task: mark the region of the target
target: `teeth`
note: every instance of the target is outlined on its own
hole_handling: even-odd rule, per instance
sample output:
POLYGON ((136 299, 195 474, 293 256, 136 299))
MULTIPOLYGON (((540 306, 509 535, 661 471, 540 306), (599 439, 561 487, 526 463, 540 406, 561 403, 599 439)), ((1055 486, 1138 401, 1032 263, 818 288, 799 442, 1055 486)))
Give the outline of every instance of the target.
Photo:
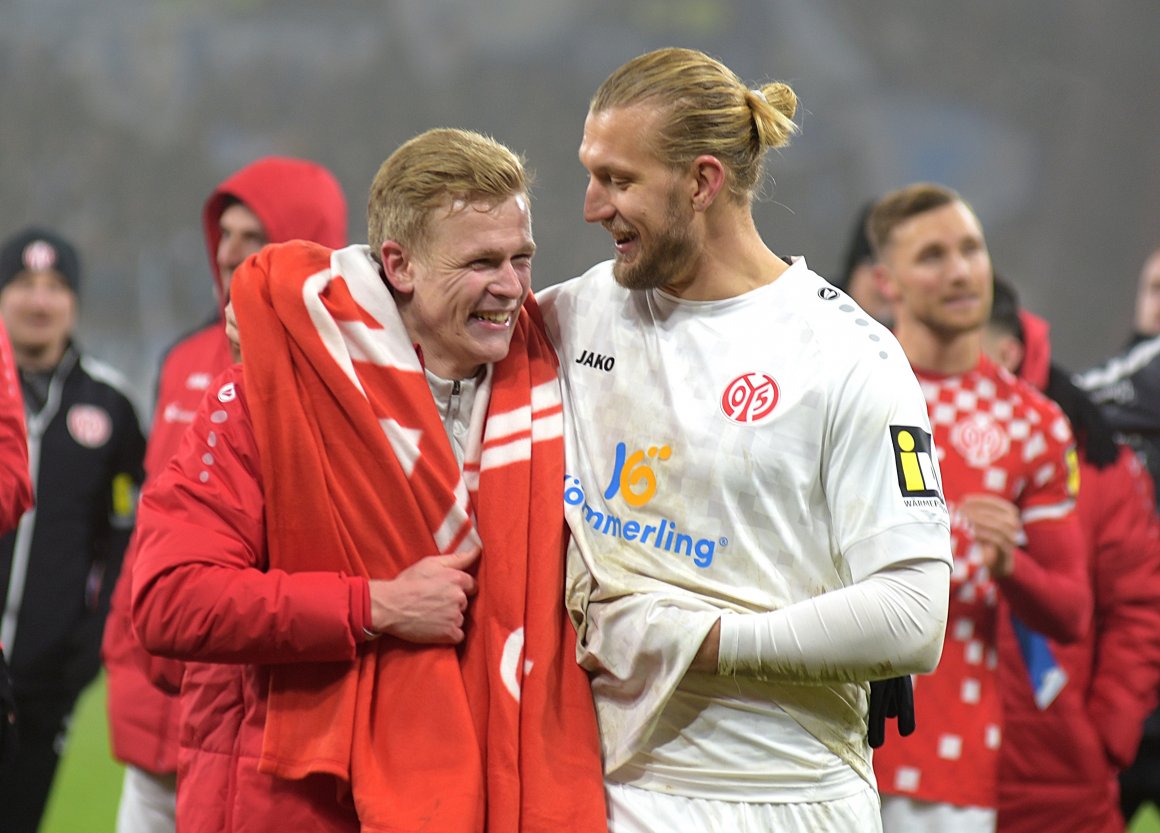
POLYGON ((495 323, 505 323, 508 319, 510 315, 506 312, 474 312, 473 317, 489 321, 495 323))

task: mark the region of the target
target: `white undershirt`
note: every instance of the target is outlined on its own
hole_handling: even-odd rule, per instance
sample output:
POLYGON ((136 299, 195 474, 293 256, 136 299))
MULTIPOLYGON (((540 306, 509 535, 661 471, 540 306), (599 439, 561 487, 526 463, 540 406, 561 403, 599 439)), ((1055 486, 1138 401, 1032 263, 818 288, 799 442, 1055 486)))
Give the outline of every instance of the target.
POLYGON ((447 435, 459 466, 462 470, 465 454, 465 447, 472 410, 478 386, 478 376, 460 380, 446 380, 425 369, 426 378, 447 435))

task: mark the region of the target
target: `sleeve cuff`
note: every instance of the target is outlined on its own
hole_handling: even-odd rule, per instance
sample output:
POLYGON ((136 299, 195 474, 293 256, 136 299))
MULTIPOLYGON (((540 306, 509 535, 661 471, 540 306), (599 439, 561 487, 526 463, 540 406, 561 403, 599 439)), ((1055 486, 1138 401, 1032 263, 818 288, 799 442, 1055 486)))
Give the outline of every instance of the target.
POLYGON ((366 642, 376 639, 382 634, 372 630, 371 605, 369 583, 367 579, 359 577, 351 578, 350 589, 351 630, 356 636, 356 641, 366 642))

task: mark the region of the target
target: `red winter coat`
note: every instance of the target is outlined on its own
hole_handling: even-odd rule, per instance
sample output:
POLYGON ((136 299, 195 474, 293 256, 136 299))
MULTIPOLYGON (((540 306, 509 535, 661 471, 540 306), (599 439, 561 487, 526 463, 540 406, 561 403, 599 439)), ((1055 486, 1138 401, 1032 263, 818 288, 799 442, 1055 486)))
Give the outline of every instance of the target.
POLYGON ((1000 664, 1005 724, 1000 766, 999 833, 1038 833, 1045 830, 1068 830, 1089 833, 1122 833, 1125 825, 1119 810, 1118 772, 1133 762, 1145 718, 1156 704, 1156 692, 1160 684, 1160 535, 1154 513, 1151 481, 1130 450, 1123 448, 1117 463, 1102 470, 1083 463, 1077 511, 1091 545, 1090 572, 1095 603, 1093 626, 1087 638, 1066 647, 1052 643, 1052 651, 1070 679, 1047 709, 1039 712, 1033 701, 1030 684, 1008 618, 1000 638, 1000 664))
POLYGON ((7 333, 0 322, 0 536, 5 535, 16 527, 22 515, 33 504, 33 494, 30 479, 28 443, 21 390, 15 363, 7 333))
MULTIPOLYGON (((144 651, 133 634, 129 614, 132 572, 137 546, 134 540, 127 551, 120 581, 116 587, 104 635, 103 656, 107 673, 109 727, 113 754, 117 759, 157 774, 176 772, 179 719, 177 695, 183 672, 183 663, 156 659, 144 651)), ((216 296, 221 307, 221 279, 215 258, 220 237, 219 219, 231 197, 241 201, 258 216, 270 243, 305 238, 336 249, 346 244, 346 204, 340 185, 328 171, 315 163, 280 157, 261 158, 223 181, 204 203, 202 218, 216 296)), ((159 377, 156 405, 145 462, 147 478, 157 475, 176 452, 181 439, 212 380, 231 364, 230 351, 220 319, 175 344, 164 360, 159 377)))
MULTIPOLYGON (((1082 458, 1077 514, 1087 539, 1094 608, 1092 627, 1084 639, 1066 646, 1050 643, 1054 656, 1070 678, 1053 702, 1041 712, 1034 703, 1029 679, 1007 615, 1000 619, 1000 675, 1004 714, 1004 733, 1000 759, 998 833, 1040 833, 1044 831, 1073 831, 1077 833, 1122 833, 1125 827, 1119 808, 1118 772, 1134 760, 1145 718, 1155 706, 1160 680, 1160 526, 1155 513, 1152 480, 1129 449, 1121 448, 1116 462, 1099 470, 1082 458)), ((1048 381, 1050 348, 1046 323, 1023 315, 1027 356, 1019 373, 1042 389, 1048 381)))
POLYGON ((359 830, 352 806, 339 800, 339 782, 331 776, 314 776, 304 781, 285 780, 257 772, 266 715, 268 672, 263 664, 282 662, 289 655, 302 662, 352 661, 363 639, 363 627, 369 620, 369 592, 366 579, 323 572, 288 573, 268 570, 261 466, 245 399, 240 364, 218 378, 171 462, 145 489, 137 518, 138 556, 133 575, 133 620, 144 647, 158 654, 188 660, 182 686, 177 821, 181 833, 286 833, 359 830))

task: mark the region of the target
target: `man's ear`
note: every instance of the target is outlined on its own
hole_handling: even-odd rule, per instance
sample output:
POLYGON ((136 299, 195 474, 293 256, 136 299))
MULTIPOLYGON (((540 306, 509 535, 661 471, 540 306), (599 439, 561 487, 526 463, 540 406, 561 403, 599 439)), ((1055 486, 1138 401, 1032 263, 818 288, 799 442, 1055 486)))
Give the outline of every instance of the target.
POLYGON ((726 172, 720 160, 714 156, 706 154, 698 157, 692 163, 693 184, 692 205, 694 211, 704 212, 714 203, 726 180, 726 172))
POLYGON ((1000 363, 1014 374, 1017 374, 1023 363, 1026 353, 1023 343, 1013 335, 1008 334, 1000 340, 998 346, 1000 363))
POLYGON ((872 267, 872 279, 880 294, 892 304, 896 303, 899 299, 899 294, 894 282, 886 266, 879 262, 875 262, 872 267))
POLYGON ((414 288, 413 261, 410 252, 397 242, 392 240, 387 240, 382 245, 380 253, 384 274, 389 285, 396 293, 405 294, 410 294, 414 288))

